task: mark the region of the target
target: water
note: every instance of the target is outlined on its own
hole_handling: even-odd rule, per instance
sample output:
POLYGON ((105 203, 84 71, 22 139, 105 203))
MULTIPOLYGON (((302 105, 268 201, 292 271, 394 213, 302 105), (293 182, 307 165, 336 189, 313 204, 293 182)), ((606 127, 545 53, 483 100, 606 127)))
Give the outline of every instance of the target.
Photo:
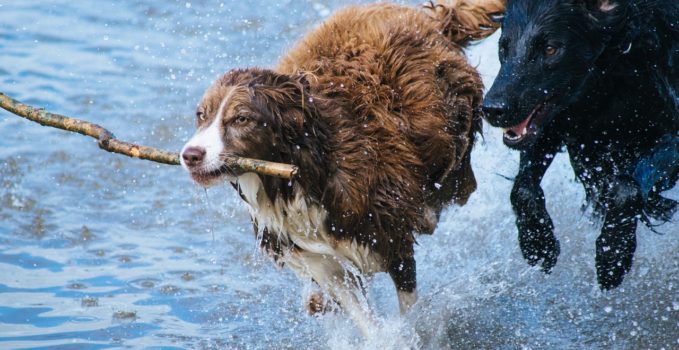
MULTIPOLYGON (((166 166, 101 152, 92 139, 43 127, 0 111, 0 348, 64 349, 133 348, 249 348, 253 349, 320 348, 384 348, 399 342, 418 348, 581 349, 679 348, 679 223, 662 226, 663 236, 641 227, 635 265, 621 288, 604 294, 597 289, 593 259, 597 226, 578 210, 585 196, 563 155, 559 156, 544 180, 547 203, 562 243, 562 254, 553 274, 546 276, 525 264, 520 256, 508 197, 511 183, 502 177, 515 175, 519 156, 502 146, 499 131, 485 128, 485 142, 478 144, 472 157, 480 187, 465 207, 448 210, 434 236, 421 237, 417 252, 421 300, 405 318, 399 319, 395 293, 386 275, 375 276, 369 295, 385 324, 369 342, 362 341, 353 326, 342 317, 310 318, 303 313, 300 295, 304 288, 288 270, 278 271, 256 252, 246 211, 231 189, 223 186, 205 192, 193 185, 181 168, 166 166)), ((31 104, 103 124, 123 139, 177 151, 193 131, 193 109, 203 91, 217 75, 235 66, 272 66, 286 48, 345 1, 147 1, 85 2, 0 0, 0 91, 31 104)), ((497 71, 496 36, 470 50, 470 60, 479 67, 489 85, 497 71)))

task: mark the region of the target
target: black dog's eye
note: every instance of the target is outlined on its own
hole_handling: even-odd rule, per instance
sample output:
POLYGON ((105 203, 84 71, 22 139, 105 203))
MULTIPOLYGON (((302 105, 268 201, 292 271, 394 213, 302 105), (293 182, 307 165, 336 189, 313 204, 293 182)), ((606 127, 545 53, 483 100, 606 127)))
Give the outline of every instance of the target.
POLYGON ((544 52, 546 56, 550 57, 556 55, 558 51, 558 48, 554 46, 550 45, 547 45, 545 48, 544 52))

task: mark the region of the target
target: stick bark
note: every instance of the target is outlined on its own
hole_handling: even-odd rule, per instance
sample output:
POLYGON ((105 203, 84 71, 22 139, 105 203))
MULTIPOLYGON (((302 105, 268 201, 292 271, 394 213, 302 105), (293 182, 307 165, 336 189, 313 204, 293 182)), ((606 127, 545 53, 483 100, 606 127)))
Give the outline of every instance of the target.
MULTIPOLYGON (((0 107, 16 115, 40 124, 72 132, 76 132, 96 139, 100 148, 106 151, 165 164, 174 165, 180 165, 179 154, 172 152, 152 147, 134 144, 117 139, 113 133, 99 125, 87 121, 52 113, 40 108, 36 108, 22 103, 0 92, 0 107)), ((297 174, 298 168, 292 165, 239 157, 231 157, 224 160, 227 166, 237 172, 254 172, 262 175, 279 177, 289 179, 293 178, 297 174)))

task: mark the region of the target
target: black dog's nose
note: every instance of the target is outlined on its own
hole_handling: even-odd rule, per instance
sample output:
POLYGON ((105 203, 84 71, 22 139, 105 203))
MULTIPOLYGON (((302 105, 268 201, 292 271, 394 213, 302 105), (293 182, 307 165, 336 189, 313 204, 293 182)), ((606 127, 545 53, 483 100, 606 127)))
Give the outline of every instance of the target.
POLYGON ((482 108, 485 119, 492 125, 496 125, 501 123, 504 119, 505 114, 507 109, 505 104, 501 102, 497 102, 485 100, 482 108))
POLYGON ((190 167, 196 166, 202 163, 204 159, 206 152, 204 148, 198 147, 187 147, 182 153, 182 157, 186 165, 190 167))

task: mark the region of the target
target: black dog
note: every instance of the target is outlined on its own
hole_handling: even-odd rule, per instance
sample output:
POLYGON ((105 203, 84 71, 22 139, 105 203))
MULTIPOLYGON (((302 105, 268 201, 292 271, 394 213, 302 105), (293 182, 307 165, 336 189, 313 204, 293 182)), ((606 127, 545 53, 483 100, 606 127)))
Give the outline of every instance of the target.
POLYGON ((553 225, 545 207, 545 199, 540 183, 555 154, 565 146, 576 174, 585 187, 588 203, 604 218, 601 233, 596 242, 596 262, 598 282, 604 290, 617 287, 631 267, 636 244, 636 227, 639 220, 652 227, 651 219, 662 222, 670 221, 678 202, 660 196, 661 192, 673 187, 679 176, 679 0, 510 0, 503 20, 499 54, 502 66, 499 74, 485 100, 484 106, 487 122, 504 130, 505 145, 521 150, 520 167, 511 195, 511 200, 516 216, 522 253, 531 265, 539 264, 548 273, 555 264, 561 248, 553 232, 553 225))

